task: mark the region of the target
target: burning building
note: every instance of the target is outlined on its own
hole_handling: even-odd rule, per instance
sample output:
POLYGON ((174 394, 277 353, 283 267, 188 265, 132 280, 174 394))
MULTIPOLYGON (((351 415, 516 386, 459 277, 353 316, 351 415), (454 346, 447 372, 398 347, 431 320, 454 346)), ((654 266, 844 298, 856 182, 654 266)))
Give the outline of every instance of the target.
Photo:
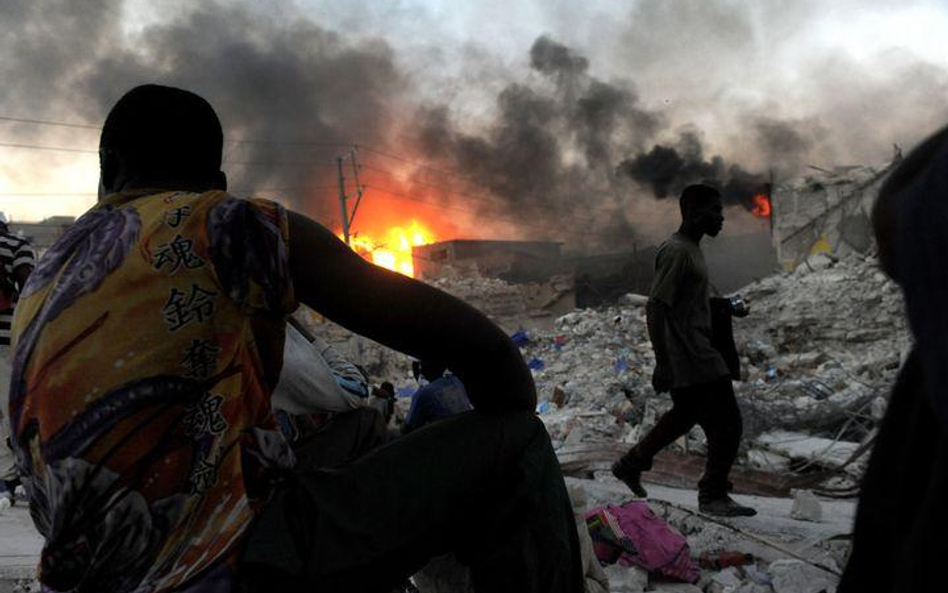
POLYGON ((465 273, 476 273, 486 277, 495 277, 514 283, 534 281, 548 278, 555 273, 562 272, 561 251, 562 243, 547 241, 481 240, 463 240, 457 239, 416 246, 412 251, 412 262, 417 277, 423 279, 433 278, 457 271, 465 273))

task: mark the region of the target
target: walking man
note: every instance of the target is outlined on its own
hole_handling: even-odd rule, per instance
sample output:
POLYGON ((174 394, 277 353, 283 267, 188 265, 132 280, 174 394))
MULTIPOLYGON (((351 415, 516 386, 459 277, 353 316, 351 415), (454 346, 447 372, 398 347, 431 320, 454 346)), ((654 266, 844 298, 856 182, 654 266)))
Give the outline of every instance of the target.
POLYGON ((737 453, 742 431, 742 421, 731 383, 730 371, 720 353, 712 346, 709 275, 699 242, 706 235, 714 237, 722 230, 724 218, 721 194, 715 189, 705 185, 692 185, 685 188, 679 198, 682 221, 680 229, 661 245, 656 256, 656 272, 647 306, 647 324, 656 359, 652 383, 656 393, 670 392, 674 405, 645 437, 613 466, 614 475, 628 485, 636 496, 648 496, 641 483, 641 473, 651 468, 653 458, 659 451, 690 431, 695 424, 700 425, 706 434, 708 445, 706 472, 699 483, 699 507, 702 512, 722 516, 750 516, 757 513, 754 509, 740 505, 727 495, 731 487, 728 475, 737 453))

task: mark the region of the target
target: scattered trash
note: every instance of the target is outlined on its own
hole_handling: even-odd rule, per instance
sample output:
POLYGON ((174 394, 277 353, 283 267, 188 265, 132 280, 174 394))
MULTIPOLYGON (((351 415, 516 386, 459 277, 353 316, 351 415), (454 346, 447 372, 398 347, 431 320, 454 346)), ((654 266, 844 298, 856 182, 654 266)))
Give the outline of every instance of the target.
POLYGON ((586 514, 586 518, 595 553, 603 564, 618 563, 628 565, 635 565, 691 584, 698 580, 698 568, 690 555, 686 538, 652 512, 646 502, 632 501, 619 506, 611 505, 594 509, 586 514))
POLYGON ((736 567, 729 567, 718 572, 712 576, 709 584, 706 588, 706 593, 735 593, 743 584, 736 567))
POLYGON ((532 358, 527 364, 528 367, 533 370, 542 370, 545 368, 545 364, 543 360, 538 358, 532 358))
POLYGON ((551 400, 559 409, 564 406, 568 400, 568 396, 564 389, 560 386, 555 386, 553 392, 551 400))
POLYGON ((521 330, 514 333, 511 338, 515 345, 521 348, 525 347, 531 343, 531 341, 526 332, 521 330))
POLYGON ((812 380, 804 383, 803 386, 803 390, 812 397, 817 400, 823 400, 827 399, 833 395, 833 390, 823 382, 818 380, 812 380))

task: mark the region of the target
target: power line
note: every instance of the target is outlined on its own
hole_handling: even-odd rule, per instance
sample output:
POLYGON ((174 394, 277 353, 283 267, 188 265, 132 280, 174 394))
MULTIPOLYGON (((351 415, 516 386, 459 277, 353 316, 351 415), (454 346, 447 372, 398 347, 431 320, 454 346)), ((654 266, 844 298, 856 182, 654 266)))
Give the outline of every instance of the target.
MULTIPOLYGON (((331 167, 336 166, 332 163, 322 162, 254 161, 223 161, 222 164, 238 166, 282 166, 305 167, 313 167, 320 166, 331 167)), ((97 150, 68 147, 14 143, 0 142, 0 147, 54 151, 76 153, 98 154, 97 150)))
POLYGON ((48 146, 27 144, 13 143, 0 142, 0 147, 42 150, 57 151, 64 152, 83 153, 98 154, 98 150, 81 149, 77 148, 48 146))
MULTIPOLYGON (((235 138, 225 138, 224 141, 242 144, 278 144, 283 145, 337 147, 342 146, 354 146, 353 142, 336 142, 314 141, 303 140, 297 141, 272 140, 268 139, 254 139, 237 137, 235 138)), ((87 123, 67 122, 6 116, 0 116, 0 121, 75 128, 82 129, 101 130, 101 126, 87 123)))
MULTIPOLYGON (((440 190, 450 195, 462 196, 471 199, 496 207, 511 207, 511 202, 504 202, 499 199, 489 197, 488 194, 475 194, 460 191, 447 187, 415 180, 409 180, 403 182, 440 190)), ((522 199, 517 201, 516 206, 534 206, 540 208, 549 208, 550 204, 539 199, 522 199)), ((401 177, 390 171, 369 165, 359 165, 364 169, 380 173, 402 181, 401 177)), ((619 209, 613 208, 601 208, 585 207, 586 212, 598 213, 606 215, 615 215, 619 209)), ((593 220, 586 218, 582 218, 582 220, 592 225, 593 220)))
MULTIPOLYGON (((330 189, 334 189, 336 186, 325 185, 321 186, 309 186, 261 188, 233 189, 226 190, 232 194, 251 194, 268 192, 301 191, 330 189)), ((0 197, 70 197, 97 196, 97 192, 13 192, 7 193, 0 193, 0 197)))
MULTIPOLYGON (((385 157, 397 160, 447 176, 465 180, 474 183, 479 183, 477 179, 436 168, 421 162, 383 150, 364 146, 354 142, 334 142, 303 140, 280 140, 243 138, 237 137, 235 138, 225 138, 225 142, 231 142, 239 144, 261 144, 299 146, 311 146, 330 147, 351 146, 385 157)), ((85 129, 100 130, 101 126, 87 123, 69 122, 5 116, 0 116, 0 120, 4 121, 85 129)), ((52 147, 43 149, 54 150, 52 147)), ((71 149, 71 151, 86 152, 71 149)))
POLYGON ((93 124, 75 123, 63 122, 46 120, 19 118, 4 116, 0 116, 0 121, 4 121, 21 123, 25 123, 66 127, 86 129, 98 130, 102 127, 93 124))
POLYGON ((317 141, 273 140, 253 139, 231 138, 225 138, 224 142, 231 142, 241 144, 253 144, 303 146, 330 147, 336 148, 341 147, 349 147, 354 146, 354 143, 348 142, 325 142, 317 141))
POLYGON ((0 193, 0 197, 53 197, 64 196, 69 197, 92 196, 99 195, 94 192, 64 192, 60 193, 50 192, 25 192, 23 193, 0 193))
POLYGON ((479 181, 471 177, 450 172, 439 169, 418 161, 392 153, 378 149, 356 145, 359 149, 410 164, 420 168, 424 168, 436 172, 440 174, 465 180, 472 183, 479 183, 479 181))
POLYGON ((321 162, 302 162, 280 161, 223 161, 221 165, 250 166, 275 166, 298 167, 335 167, 335 163, 321 162))

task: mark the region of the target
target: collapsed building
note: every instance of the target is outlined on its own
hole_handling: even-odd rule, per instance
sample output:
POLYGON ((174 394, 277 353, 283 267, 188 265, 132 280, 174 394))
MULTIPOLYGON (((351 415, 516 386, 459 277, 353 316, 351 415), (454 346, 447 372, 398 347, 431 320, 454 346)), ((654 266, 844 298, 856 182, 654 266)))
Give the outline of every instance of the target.
POLYGON ((873 200, 882 182, 901 156, 897 153, 892 162, 881 166, 858 166, 838 167, 831 170, 812 167, 809 175, 775 187, 771 197, 773 208, 773 242, 779 262, 787 270, 794 269, 811 255, 817 253, 828 253, 838 257, 851 253, 868 253, 874 247, 869 217, 873 200))

